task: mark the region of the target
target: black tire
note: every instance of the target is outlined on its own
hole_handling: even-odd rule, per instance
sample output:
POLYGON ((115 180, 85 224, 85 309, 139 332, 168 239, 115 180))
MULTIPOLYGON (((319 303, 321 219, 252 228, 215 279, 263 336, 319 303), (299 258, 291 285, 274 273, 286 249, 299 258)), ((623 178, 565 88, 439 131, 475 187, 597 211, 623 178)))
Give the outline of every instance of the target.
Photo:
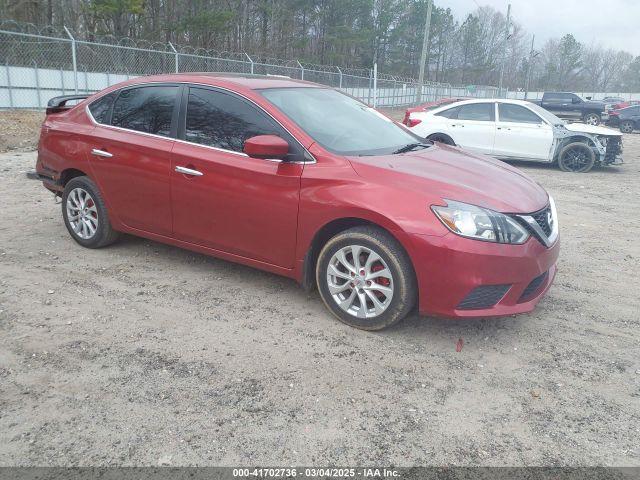
MULTIPOLYGON (((390 327, 406 317, 416 304, 417 294, 415 274, 408 256, 398 241, 385 231, 377 227, 362 226, 348 229, 334 236, 323 246, 316 264, 316 281, 321 298, 327 307, 341 322, 356 328, 373 331, 390 327), (351 246, 362 247, 378 255, 382 261, 373 261, 371 269, 374 274, 376 266, 384 272, 385 264, 390 274, 390 280, 382 277, 365 282, 365 276, 358 276, 358 280, 350 278, 342 281, 353 286, 352 280, 360 282, 361 287, 348 288, 350 298, 353 297, 358 306, 358 311, 367 312, 375 307, 371 297, 375 294, 377 299, 386 298, 381 303, 389 302, 382 313, 367 317, 359 317, 341 308, 329 289, 329 265, 335 255, 351 246), (389 300, 381 293, 376 293, 378 285, 385 285, 392 288, 392 293, 389 300), (360 298, 364 298, 366 307, 363 311, 360 298), (374 286, 367 286, 374 281, 374 286), (389 282, 385 284, 382 280, 389 282)), ((371 253, 363 252, 359 261, 365 261, 371 253)), ((348 269, 344 271, 353 277, 348 269)), ((347 292, 339 294, 346 296, 347 292)), ((358 273, 364 272, 364 265, 362 270, 358 273)))
POLYGON ((632 133, 634 129, 635 126, 633 121, 628 120, 620 123, 620 127, 619 128, 622 133, 632 133))
POLYGON ((583 116, 583 121, 587 124, 596 126, 600 124, 601 122, 601 118, 599 114, 595 113, 591 112, 593 113, 588 113, 583 116))
POLYGON ((452 138, 445 134, 441 133, 436 133, 427 137, 427 139, 433 142, 439 142, 448 145, 455 146, 455 143, 452 138))
MULTIPOLYGON (((65 186, 61 203, 64 222, 72 238, 81 245, 88 248, 100 248, 111 244, 116 241, 119 236, 119 232, 115 231, 110 224, 105 203, 97 187, 89 177, 85 176, 81 176, 71 179, 65 186), (85 197, 87 206, 84 210, 86 219, 90 215, 92 216, 91 225, 97 225, 94 232, 88 237, 83 237, 83 231, 77 232, 73 225, 69 217, 68 201, 70 203, 69 196, 72 195, 71 204, 76 205, 75 200, 79 191, 83 191, 87 193, 89 197, 85 197)), ((83 223, 77 220, 75 225, 83 223)), ((90 231, 86 230, 88 236, 90 231)))
POLYGON ((595 154, 591 147, 587 143, 581 142, 574 142, 568 144, 562 148, 558 157, 558 165, 561 170, 566 172, 581 173, 589 172, 595 163, 595 154))

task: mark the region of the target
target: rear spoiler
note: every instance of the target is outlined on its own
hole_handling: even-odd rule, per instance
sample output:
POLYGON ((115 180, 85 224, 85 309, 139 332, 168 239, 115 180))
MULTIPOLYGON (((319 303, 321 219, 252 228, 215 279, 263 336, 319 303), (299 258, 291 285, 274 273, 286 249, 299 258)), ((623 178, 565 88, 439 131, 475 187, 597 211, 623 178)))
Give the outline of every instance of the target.
POLYGON ((77 100, 83 100, 89 97, 91 94, 77 94, 73 95, 67 95, 59 96, 49 99, 46 110, 46 114, 59 113, 70 109, 75 105, 66 105, 68 101, 77 100))

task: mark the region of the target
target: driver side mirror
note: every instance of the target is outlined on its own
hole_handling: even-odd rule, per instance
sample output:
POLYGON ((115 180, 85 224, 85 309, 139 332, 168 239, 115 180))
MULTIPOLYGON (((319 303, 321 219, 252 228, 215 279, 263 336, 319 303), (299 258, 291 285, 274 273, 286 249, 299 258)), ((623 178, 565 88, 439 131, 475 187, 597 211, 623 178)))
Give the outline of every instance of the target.
POLYGON ((573 97, 572 99, 572 103, 576 104, 579 103, 580 103, 580 99, 573 97))
POLYGON ((245 140, 243 148, 243 152, 252 158, 273 159, 283 160, 289 152, 289 145, 287 141, 275 135, 258 135, 245 140))

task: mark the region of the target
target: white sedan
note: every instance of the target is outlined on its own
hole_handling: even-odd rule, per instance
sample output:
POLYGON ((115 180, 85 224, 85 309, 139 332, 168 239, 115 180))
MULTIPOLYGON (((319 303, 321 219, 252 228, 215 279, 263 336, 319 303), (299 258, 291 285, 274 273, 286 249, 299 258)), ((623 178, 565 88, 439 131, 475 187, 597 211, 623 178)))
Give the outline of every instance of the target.
POLYGON ((578 123, 567 123, 543 108, 528 101, 495 99, 479 99, 459 102, 428 111, 411 112, 410 116, 411 132, 429 140, 459 146, 466 150, 489 155, 505 160, 525 160, 551 163, 556 162, 563 171, 587 172, 595 165, 621 164, 622 134, 612 129, 578 123))

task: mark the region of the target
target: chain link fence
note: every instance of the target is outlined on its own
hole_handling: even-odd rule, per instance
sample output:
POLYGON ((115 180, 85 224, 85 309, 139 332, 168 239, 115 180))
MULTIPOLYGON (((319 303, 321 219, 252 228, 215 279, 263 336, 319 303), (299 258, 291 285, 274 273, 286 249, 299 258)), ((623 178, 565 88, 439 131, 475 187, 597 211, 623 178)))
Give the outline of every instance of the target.
POLYGON ((108 35, 89 41, 76 39, 70 30, 47 27, 40 29, 31 24, 3 21, 0 25, 0 108, 18 108, 37 109, 45 107, 49 99, 55 96, 76 93, 93 93, 114 84, 137 76, 178 72, 217 72, 262 75, 279 75, 318 83, 340 89, 371 105, 382 107, 398 107, 435 100, 446 97, 492 98, 498 95, 497 87, 479 86, 453 86, 448 84, 429 82, 423 84, 420 102, 417 98, 419 84, 415 79, 379 73, 375 79, 373 70, 311 64, 294 60, 285 60, 234 52, 223 52, 177 45, 117 38, 108 35))

